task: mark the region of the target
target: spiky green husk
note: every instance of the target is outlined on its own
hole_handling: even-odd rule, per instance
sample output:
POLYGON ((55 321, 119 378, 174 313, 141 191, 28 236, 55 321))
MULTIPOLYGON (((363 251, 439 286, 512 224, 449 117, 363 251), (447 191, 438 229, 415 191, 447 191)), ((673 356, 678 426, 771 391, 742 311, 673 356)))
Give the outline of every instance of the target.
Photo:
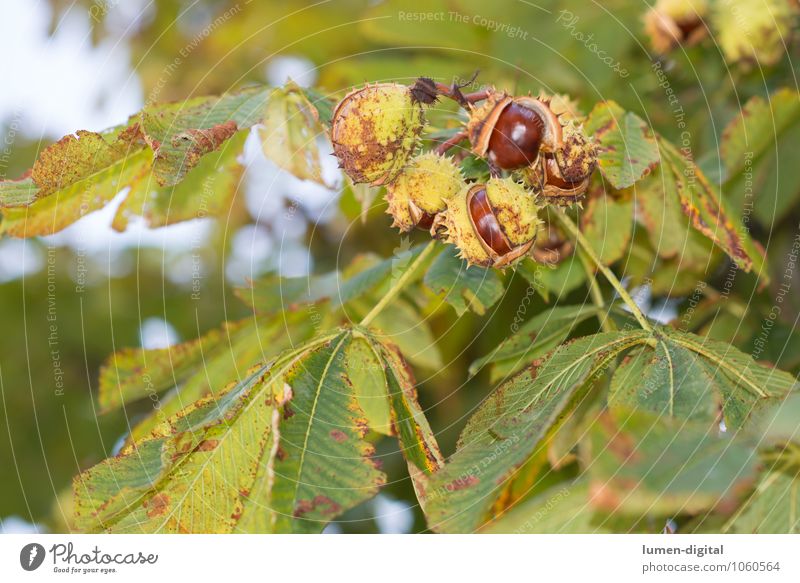
POLYGON ((422 105, 414 99, 408 87, 400 84, 384 83, 357 89, 348 94, 338 105, 333 115, 331 137, 335 153, 341 166, 354 182, 378 185, 390 183, 403 170, 414 150, 424 123, 422 105))
POLYGON ((445 209, 447 199, 453 198, 461 191, 465 184, 460 168, 452 159, 433 152, 429 152, 414 157, 401 173, 387 187, 386 197, 389 207, 387 212, 394 218, 393 225, 403 231, 411 230, 417 224, 419 211, 433 215, 445 209))
POLYGON ((563 146, 555 152, 555 157, 563 178, 570 182, 577 182, 583 180, 592 174, 597 164, 597 157, 596 148, 591 139, 587 137, 581 126, 569 123, 562 129, 564 141, 563 146))
POLYGON ((531 192, 510 178, 501 179, 493 178, 486 183, 486 190, 487 196, 500 226, 510 243, 515 246, 526 244, 535 238, 541 221, 538 216, 539 209, 531 192))

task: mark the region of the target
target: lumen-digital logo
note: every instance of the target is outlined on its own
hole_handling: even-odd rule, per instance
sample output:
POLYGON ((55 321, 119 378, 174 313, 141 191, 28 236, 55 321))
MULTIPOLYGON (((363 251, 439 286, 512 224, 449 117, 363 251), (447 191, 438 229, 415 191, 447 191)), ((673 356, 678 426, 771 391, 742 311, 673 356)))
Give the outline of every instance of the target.
POLYGON ((43 546, 37 543, 30 543, 25 545, 20 552, 20 563, 22 568, 27 571, 33 571, 41 566, 46 556, 46 552, 43 546))

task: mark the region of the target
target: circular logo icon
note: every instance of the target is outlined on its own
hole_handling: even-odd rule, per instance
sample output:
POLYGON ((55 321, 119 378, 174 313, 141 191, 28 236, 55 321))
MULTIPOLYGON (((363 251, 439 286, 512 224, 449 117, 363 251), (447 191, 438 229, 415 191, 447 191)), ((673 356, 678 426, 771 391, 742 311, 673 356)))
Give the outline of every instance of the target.
POLYGON ((23 547, 20 553, 20 563, 23 569, 27 571, 33 571, 40 567, 45 558, 45 549, 41 544, 35 543, 30 543, 23 547))

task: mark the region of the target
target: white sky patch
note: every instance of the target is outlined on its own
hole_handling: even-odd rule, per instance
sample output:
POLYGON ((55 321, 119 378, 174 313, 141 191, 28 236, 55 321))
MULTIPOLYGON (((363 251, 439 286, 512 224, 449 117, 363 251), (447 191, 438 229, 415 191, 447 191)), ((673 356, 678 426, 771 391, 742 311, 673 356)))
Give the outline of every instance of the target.
POLYGON ((384 534, 405 534, 410 532, 413 526, 414 518, 413 512, 411 506, 406 502, 394 499, 384 494, 379 494, 373 501, 375 518, 379 531, 384 534))
POLYGON ((147 349, 161 349, 170 347, 178 343, 180 339, 176 330, 171 324, 162 318, 150 317, 143 321, 140 328, 140 339, 142 348, 147 349))
POLYGON ((80 129, 97 131, 123 122, 142 105, 142 89, 137 76, 131 72, 129 47, 118 38, 102 40, 97 46, 92 45, 89 15, 86 10, 73 9, 67 12, 52 36, 48 36, 50 10, 45 2, 31 2, 27 0, 3 0, 3 17, 0 21, 0 41, 5 58, 0 61, 0 76, 6 80, 0 93, 0 123, 19 116, 20 131, 32 138, 57 138, 80 129))
POLYGON ((40 246, 34 241, 8 238, 0 240, 0 283, 14 280, 39 271, 44 265, 44 253, 40 246))

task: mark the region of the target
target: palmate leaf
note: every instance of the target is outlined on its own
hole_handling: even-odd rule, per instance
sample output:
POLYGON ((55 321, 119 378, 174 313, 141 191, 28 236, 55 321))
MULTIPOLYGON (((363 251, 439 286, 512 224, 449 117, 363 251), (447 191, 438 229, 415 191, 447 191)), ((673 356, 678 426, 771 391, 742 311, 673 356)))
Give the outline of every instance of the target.
POLYGON ((74 485, 76 524, 81 530, 119 532, 319 532, 329 520, 374 495, 386 479, 371 457, 375 450, 365 438, 370 423, 359 403, 366 397, 354 388, 353 371, 368 372, 383 382, 390 407, 391 433, 399 437, 402 451, 422 477, 436 469, 440 460, 436 443, 418 408, 412 379, 396 350, 370 338, 366 332, 347 329, 325 334, 253 370, 250 375, 221 394, 200 400, 158 425, 150 436, 119 456, 111 458, 77 476, 74 485), (358 358, 363 352, 349 350, 353 342, 369 342, 380 364, 377 368, 358 358))
POLYGON ((756 363, 749 355, 742 353, 728 344, 699 337, 691 334, 665 329, 665 333, 656 338, 656 347, 646 346, 628 356, 617 369, 612 380, 609 395, 610 407, 636 408, 672 418, 716 422, 722 415, 728 428, 735 429, 741 428, 751 415, 766 406, 775 403, 799 385, 791 374, 756 363))
POLYGON ((718 429, 707 424, 684 421, 677 423, 660 416, 619 410, 615 414, 603 413, 590 430, 589 438, 591 454, 588 462, 588 474, 591 485, 591 505, 610 514, 666 516, 695 513, 717 507, 729 507, 752 483, 756 475, 758 464, 754 442, 741 435, 721 434, 718 429))
POLYGON ((227 324, 194 340, 163 349, 123 349, 111 355, 100 369, 98 399, 101 411, 110 411, 145 399, 152 402, 154 413, 132 427, 127 446, 149 435, 158 424, 200 399, 223 391, 230 382, 242 381, 250 368, 308 340, 316 330, 316 323, 301 312, 288 312, 279 316, 258 316, 227 324))
POLYGON ((433 475, 429 485, 427 518, 431 529, 446 532, 472 532, 483 525, 494 502, 504 485, 529 458, 545 435, 580 401, 582 388, 620 352, 647 341, 647 332, 631 331, 600 334, 581 338, 560 346, 536 366, 521 372, 493 392, 470 419, 461 436, 456 451, 448 460, 445 466, 433 475))
MULTIPOLYGON (((260 314, 305 313, 318 329, 332 323, 360 321, 394 282, 418 256, 424 245, 411 248, 399 248, 391 258, 381 259, 372 254, 362 254, 343 270, 305 277, 285 278, 272 274, 251 282, 250 287, 237 289, 236 294, 260 314)), ((398 346, 413 365, 438 370, 442 365, 441 357, 428 323, 411 302, 401 298, 394 301, 392 308, 376 315, 371 326, 375 335, 398 346)), ((407 283, 412 283, 421 278, 428 263, 422 262, 410 275, 407 283)))
POLYGON ((614 188, 621 189, 631 186, 644 176, 658 164, 660 157, 655 137, 652 131, 643 120, 631 112, 626 112, 614 101, 605 101, 596 105, 585 122, 587 134, 593 136, 598 149, 598 169, 614 188))

